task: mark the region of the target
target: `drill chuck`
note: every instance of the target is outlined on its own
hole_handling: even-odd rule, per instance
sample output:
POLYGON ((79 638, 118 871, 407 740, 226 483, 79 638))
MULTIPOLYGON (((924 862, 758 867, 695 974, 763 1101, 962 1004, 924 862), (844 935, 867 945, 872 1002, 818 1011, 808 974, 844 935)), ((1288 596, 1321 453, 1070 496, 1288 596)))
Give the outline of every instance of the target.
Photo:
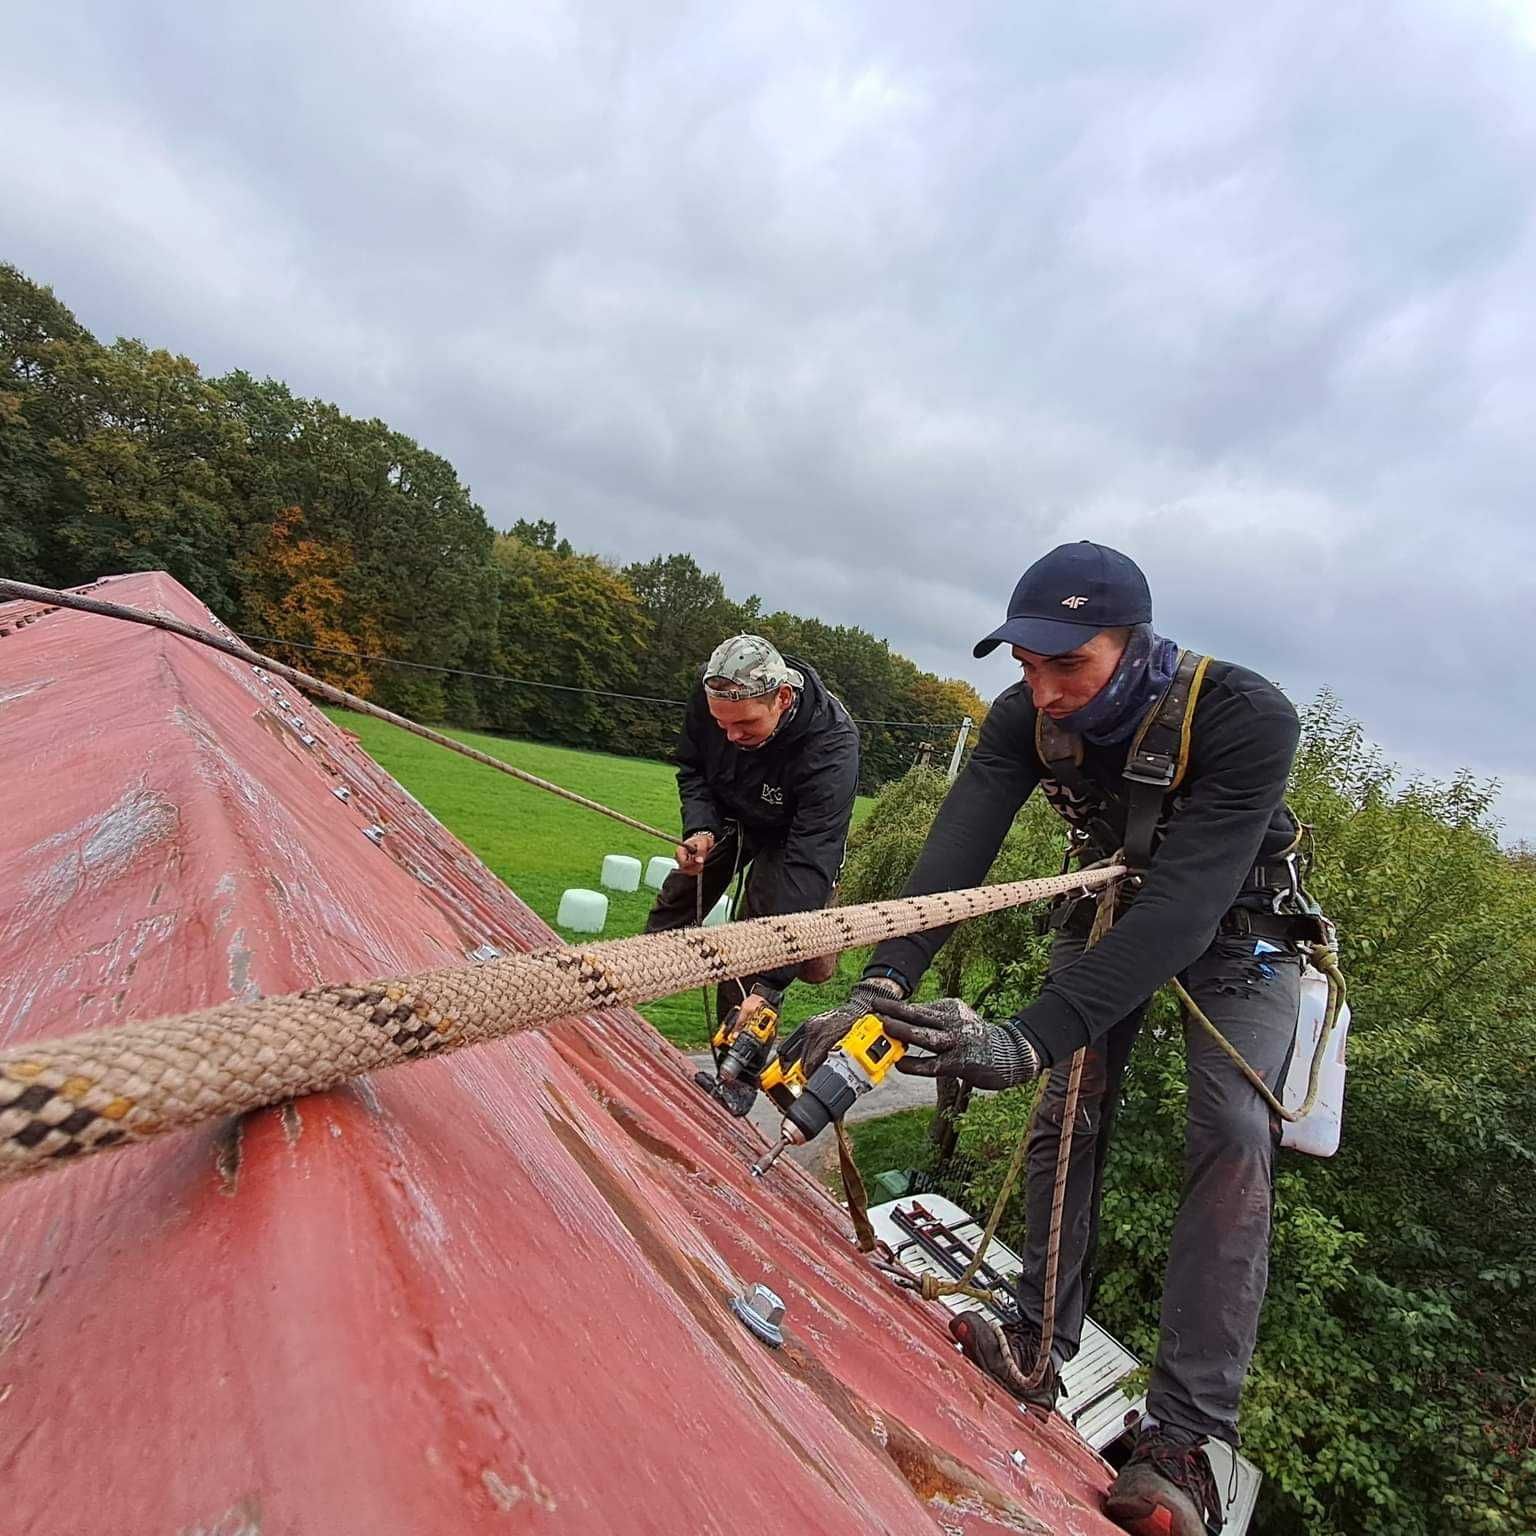
POLYGON ((785 1119, 785 1134, 799 1141, 810 1141, 835 1121, 841 1119, 870 1085, 854 1063, 838 1050, 812 1074, 805 1090, 788 1109, 785 1119))

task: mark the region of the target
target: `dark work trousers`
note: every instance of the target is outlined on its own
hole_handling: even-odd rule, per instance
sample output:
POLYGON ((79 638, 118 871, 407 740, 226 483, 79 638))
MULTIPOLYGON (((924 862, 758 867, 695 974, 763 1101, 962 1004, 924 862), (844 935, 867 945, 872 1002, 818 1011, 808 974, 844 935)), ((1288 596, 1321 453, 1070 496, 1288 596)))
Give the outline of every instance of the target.
MULTIPOLYGON (((767 915, 753 908, 754 884, 771 883, 774 862, 783 856, 782 845, 766 844, 732 824, 714 845, 704 865, 702 907, 706 916, 731 883, 738 868, 747 870, 738 918, 767 915)), ((699 921, 699 878, 675 870, 667 877, 648 916, 644 930, 649 933, 693 926, 699 921)), ((716 992, 716 1018, 721 1021, 745 996, 757 978, 748 977, 723 983, 716 992)))
MULTIPOLYGON (((1168 1254, 1158 1350, 1148 1389, 1148 1412, 1157 1422, 1236 1444, 1237 1405, 1254 1346, 1267 1279, 1279 1120, 1201 1027, 1184 1019, 1189 1094, 1185 1183, 1168 1254)), ((1105 1162, 1124 1069, 1144 1015, 1145 1004, 1088 1047, 1073 1130, 1062 1224, 1054 1353, 1059 1361, 1076 1354, 1092 1284, 1105 1162)), ((1300 958, 1289 945, 1277 952, 1253 939, 1222 935, 1179 978, 1210 1020, 1278 1094, 1293 1046, 1299 1008, 1300 958)), ((1060 1129, 1070 1071, 1070 1057, 1052 1068, 1028 1147, 1027 1236, 1018 1288, 1021 1313, 1038 1327, 1042 1319, 1048 1238, 1060 1129)), ((1053 974, 1078 960, 1085 945, 1082 936, 1067 931, 1057 936, 1049 965, 1053 974)))

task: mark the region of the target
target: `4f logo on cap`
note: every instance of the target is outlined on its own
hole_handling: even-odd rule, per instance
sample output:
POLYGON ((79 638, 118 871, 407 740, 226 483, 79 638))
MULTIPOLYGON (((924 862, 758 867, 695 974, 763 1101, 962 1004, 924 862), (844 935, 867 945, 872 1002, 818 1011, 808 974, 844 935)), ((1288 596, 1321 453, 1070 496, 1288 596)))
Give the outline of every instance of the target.
POLYGON ((1085 596, 1074 595, 1063 599, 1061 605, 1075 610, 1085 605, 1089 599, 1085 596))

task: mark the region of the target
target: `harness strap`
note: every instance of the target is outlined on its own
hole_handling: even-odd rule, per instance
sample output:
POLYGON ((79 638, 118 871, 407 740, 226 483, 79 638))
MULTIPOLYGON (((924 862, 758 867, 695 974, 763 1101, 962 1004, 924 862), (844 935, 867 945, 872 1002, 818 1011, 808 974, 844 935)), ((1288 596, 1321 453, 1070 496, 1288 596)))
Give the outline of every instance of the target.
POLYGON ((1099 793, 1082 772, 1083 749, 1082 739, 1078 734, 1063 730, 1059 724, 1042 711, 1036 711, 1035 742, 1037 754, 1048 775, 1077 798, 1098 799, 1099 793))
POLYGON ((1124 843, 1126 862, 1133 871, 1144 871, 1151 862, 1153 841, 1168 797, 1179 787, 1187 771, 1194 708, 1211 658, 1191 651, 1181 651, 1174 677, 1133 738, 1122 775, 1129 788, 1124 843))
POLYGON ((1326 919, 1306 913, 1272 913, 1233 906, 1223 917, 1219 925, 1219 932, 1238 936, 1308 945, 1327 945, 1332 939, 1326 919))
POLYGON ((1084 857, 1087 850, 1100 850, 1095 857, 1119 847, 1121 839, 1103 789, 1083 773, 1083 744, 1080 735, 1067 731, 1043 712, 1036 712, 1035 746, 1047 778, 1053 780, 1075 802, 1081 802, 1082 810, 1079 820, 1068 819, 1069 842, 1064 869, 1069 868, 1074 857, 1084 857))

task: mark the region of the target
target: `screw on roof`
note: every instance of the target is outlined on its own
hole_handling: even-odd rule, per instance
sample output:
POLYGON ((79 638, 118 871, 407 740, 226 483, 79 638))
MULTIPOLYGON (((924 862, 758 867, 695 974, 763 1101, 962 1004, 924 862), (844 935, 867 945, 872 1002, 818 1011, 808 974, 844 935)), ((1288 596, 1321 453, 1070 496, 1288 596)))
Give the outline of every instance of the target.
POLYGON ((765 1285, 755 1284, 745 1297, 732 1298, 730 1304, 734 1312, 759 1339, 775 1348, 781 1346, 784 1340, 781 1324, 785 1313, 785 1307, 781 1298, 765 1285))

